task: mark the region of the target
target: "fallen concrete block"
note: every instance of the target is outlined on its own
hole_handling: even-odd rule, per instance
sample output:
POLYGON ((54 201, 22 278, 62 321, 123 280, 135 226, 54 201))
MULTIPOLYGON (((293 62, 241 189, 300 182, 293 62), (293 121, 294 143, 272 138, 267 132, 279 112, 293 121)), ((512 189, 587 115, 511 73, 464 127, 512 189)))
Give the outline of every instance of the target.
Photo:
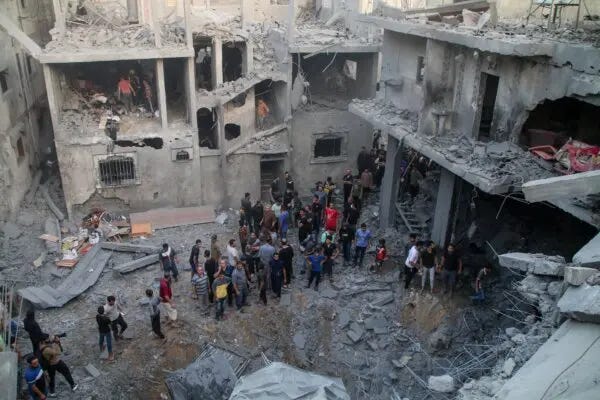
POLYGON ((339 314, 339 316, 338 316, 340 328, 344 328, 349 324, 351 317, 348 311, 346 310, 342 310, 339 314))
POLYGON ((375 307, 380 307, 394 301, 394 296, 392 292, 389 292, 379 297, 370 304, 375 307))
POLYGON ((320 296, 323 297, 330 299, 334 299, 338 296, 338 292, 330 288, 326 288, 323 290, 319 292, 320 296))
POLYGON ((508 253, 499 255, 499 264, 503 267, 511 269, 516 269, 522 271, 540 275, 562 276, 563 275, 566 262, 564 258, 560 256, 549 256, 542 254, 516 253, 508 253))
POLYGON ((153 246, 147 245, 138 245, 129 243, 107 242, 103 242, 99 244, 102 248, 102 249, 114 251, 125 252, 130 252, 150 254, 158 254, 161 248, 153 246))
POLYGON ((600 323, 600 286, 592 286, 585 284, 577 287, 569 287, 565 293, 558 302, 558 307, 561 313, 572 319, 584 322, 589 322, 600 323))
POLYGON ((128 273, 136 270, 143 267, 159 262, 158 255, 156 254, 151 254, 123 264, 114 267, 114 270, 122 274, 128 273))
POLYGON ((358 331, 351 330, 347 332, 347 336, 354 342, 352 343, 357 343, 361 340, 364 333, 362 330, 358 331))
POLYGON ((290 306, 291 304, 291 294, 289 293, 285 293, 281 295, 280 302, 279 304, 282 306, 290 306))
POLYGON ((100 376, 101 374, 99 370, 93 365, 92 364, 88 364, 84 367, 86 371, 87 372, 94 378, 96 378, 100 376))
POLYGON ((600 269, 600 232, 589 242, 576 253, 573 257, 573 262, 583 267, 600 269))
POLYGON ((450 393, 454 391, 455 386, 453 377, 449 375, 443 375, 441 376, 430 376, 428 380, 428 388, 434 391, 444 393, 450 393))
POLYGON ((506 359, 503 365, 502 373, 505 377, 509 377, 511 376, 516 365, 515 359, 511 358, 507 358, 509 359, 506 359))
POLYGON ((578 286, 582 285, 587 279, 589 277, 597 273, 599 271, 593 268, 579 267, 566 267, 565 269, 564 280, 571 285, 578 286))

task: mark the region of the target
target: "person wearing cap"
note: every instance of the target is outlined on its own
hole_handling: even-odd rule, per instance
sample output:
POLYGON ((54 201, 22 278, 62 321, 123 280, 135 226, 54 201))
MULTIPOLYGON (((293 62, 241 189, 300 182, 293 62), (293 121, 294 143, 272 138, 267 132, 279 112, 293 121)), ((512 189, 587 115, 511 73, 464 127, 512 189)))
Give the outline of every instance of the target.
POLYGON ((30 355, 27 359, 28 366, 26 368, 24 372, 24 378, 26 382, 29 395, 32 400, 46 400, 47 396, 47 389, 45 376, 39 362, 38 357, 34 355, 30 355))
POLYGON ((77 391, 78 386, 73 379, 70 370, 64 361, 60 357, 62 352, 59 338, 55 336, 50 336, 45 333, 40 349, 44 361, 48 364, 49 388, 49 397, 55 397, 55 380, 56 372, 61 373, 70 385, 72 391, 77 391))
POLYGON ((283 284, 283 288, 287 289, 291 281, 293 269, 293 262, 294 252, 291 246, 288 244, 287 239, 281 239, 281 247, 279 251, 279 256, 281 261, 282 261, 285 274, 285 278, 283 284))
POLYGON ((270 260, 271 277, 272 289, 274 293, 274 297, 279 298, 281 297, 282 277, 285 279, 285 271, 283 267, 283 262, 279 258, 279 252, 275 252, 271 261, 270 260))

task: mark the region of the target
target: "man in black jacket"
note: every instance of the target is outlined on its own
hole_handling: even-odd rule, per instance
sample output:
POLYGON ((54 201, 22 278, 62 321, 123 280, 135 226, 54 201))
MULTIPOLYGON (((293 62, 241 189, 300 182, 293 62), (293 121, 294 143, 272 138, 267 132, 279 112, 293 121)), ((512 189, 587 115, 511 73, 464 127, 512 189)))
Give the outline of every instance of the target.
POLYGON ((30 338, 32 345, 33 352, 36 357, 40 357, 40 343, 46 335, 41 329, 35 318, 34 310, 32 309, 26 312, 26 317, 23 321, 25 330, 28 334, 30 338))

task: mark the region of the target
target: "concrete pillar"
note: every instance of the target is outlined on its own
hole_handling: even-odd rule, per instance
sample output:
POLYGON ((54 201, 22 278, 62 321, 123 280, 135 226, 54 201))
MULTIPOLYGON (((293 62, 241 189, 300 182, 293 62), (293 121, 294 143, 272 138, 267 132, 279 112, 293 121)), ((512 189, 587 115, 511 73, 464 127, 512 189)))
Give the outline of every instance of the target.
POLYGON ((183 0, 183 7, 185 27, 186 44, 189 49, 193 49, 193 38, 191 22, 190 18, 191 14, 191 7, 190 0, 183 0))
POLYGON ((196 115, 197 109, 196 103, 195 80, 195 57, 191 57, 187 59, 185 67, 186 93, 187 109, 188 115, 188 119, 193 128, 197 128, 197 119, 196 115))
POLYGON ((168 128, 167 109, 166 90, 165 86, 164 67, 164 59, 156 59, 156 72, 157 92, 160 114, 162 128, 164 129, 168 128))
POLYGON ((212 51, 211 67, 212 71, 212 82, 213 90, 218 86, 223 83, 223 64, 222 41, 220 38, 214 37, 212 43, 213 48, 212 51))
POLYGON ((159 0, 152 0, 151 7, 151 12, 152 28, 154 33, 155 41, 155 45, 158 49, 162 46, 161 33, 159 18, 160 9, 159 0))
POLYGON ((295 4, 294 0, 289 0, 288 10, 287 33, 287 37, 288 45, 291 45, 293 41, 294 37, 295 19, 295 4))
POLYGON ((387 157, 385 171, 381 186, 380 209, 380 223, 383 228, 391 227, 395 225, 396 209, 396 205, 399 185, 401 178, 401 171, 400 167, 402 150, 402 145, 400 141, 388 134, 387 157))
POLYGON ((62 8, 61 0, 53 0, 53 6, 55 18, 55 28, 61 32, 64 32, 66 29, 66 19, 63 7, 62 8))
POLYGON ((254 71, 253 56, 253 46, 252 42, 248 41, 246 42, 245 43, 245 48, 246 50, 244 55, 243 53, 243 58, 244 58, 243 62, 242 71, 243 76, 248 76, 248 74, 254 71))
POLYGON ((138 1, 136 0, 127 0, 128 22, 138 22, 139 18, 138 13, 138 1))
POLYGON ((447 243, 448 233, 452 211, 456 181, 456 176, 451 172, 444 168, 442 168, 440 178, 435 209, 431 239, 437 244, 443 248, 445 247, 447 243))

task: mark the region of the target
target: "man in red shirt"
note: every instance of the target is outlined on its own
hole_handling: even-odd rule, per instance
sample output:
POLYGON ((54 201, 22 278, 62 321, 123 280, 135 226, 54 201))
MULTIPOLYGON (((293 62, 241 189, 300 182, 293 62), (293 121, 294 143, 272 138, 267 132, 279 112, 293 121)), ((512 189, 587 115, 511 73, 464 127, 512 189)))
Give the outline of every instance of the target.
POLYGON ((174 322, 177 318, 177 311, 174 307, 174 303, 172 298, 172 294, 171 283, 172 279, 170 273, 166 272, 160 282, 159 295, 162 307, 164 310, 169 322, 174 322))
POLYGON ((129 78, 126 76, 121 76, 121 77, 118 83, 118 92, 119 98, 124 105, 127 109, 130 113, 132 110, 133 101, 132 97, 134 91, 131 85, 129 78))
POLYGON ((329 231, 337 232, 338 230, 337 228, 339 216, 339 213, 330 203, 325 210, 325 229, 329 231))

